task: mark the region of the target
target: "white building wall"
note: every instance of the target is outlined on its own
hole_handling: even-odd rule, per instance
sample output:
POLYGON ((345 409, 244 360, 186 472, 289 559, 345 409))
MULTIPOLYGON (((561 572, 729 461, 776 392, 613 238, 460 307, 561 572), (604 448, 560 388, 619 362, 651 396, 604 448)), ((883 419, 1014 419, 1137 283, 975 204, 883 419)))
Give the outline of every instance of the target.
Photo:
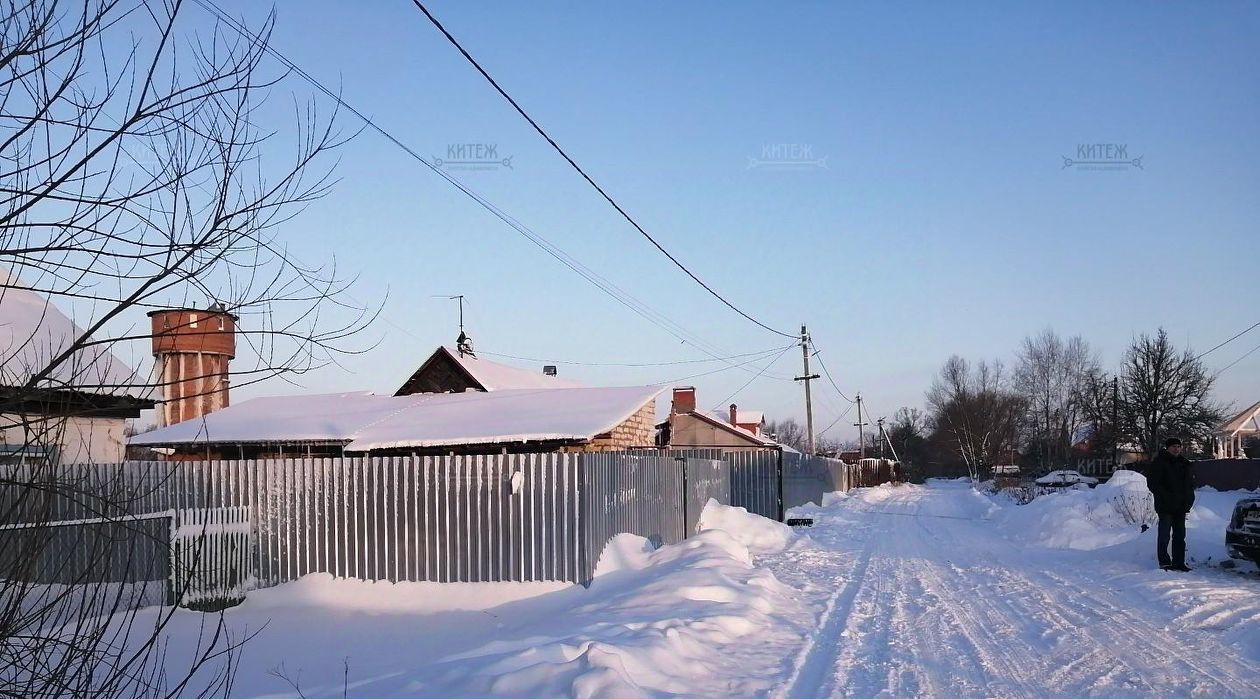
POLYGON ((0 437, 5 444, 22 445, 29 439, 28 434, 38 435, 35 439, 38 446, 55 449, 61 463, 117 463, 125 460, 125 418, 87 417, 41 418, 27 416, 31 420, 39 420, 32 423, 30 433, 23 429, 21 416, 10 414, 0 414, 0 437))

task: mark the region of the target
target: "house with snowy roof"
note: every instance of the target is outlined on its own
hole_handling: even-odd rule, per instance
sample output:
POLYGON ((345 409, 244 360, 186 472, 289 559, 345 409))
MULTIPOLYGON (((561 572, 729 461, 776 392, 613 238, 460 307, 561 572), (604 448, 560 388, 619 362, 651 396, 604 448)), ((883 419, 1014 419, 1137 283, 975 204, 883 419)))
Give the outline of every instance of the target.
POLYGON ((764 415, 757 411, 740 410, 734 403, 724 413, 697 410, 695 387, 686 386, 673 389, 670 416, 657 425, 657 443, 662 446, 685 448, 719 448, 725 450, 751 450, 778 446, 776 442, 763 432, 765 423, 764 415))
POLYGON ((1260 438, 1260 402, 1257 402, 1229 419, 1216 429, 1213 434, 1215 446, 1214 456, 1219 459, 1236 459, 1247 458, 1246 447, 1249 441, 1260 438))
POLYGON ((652 445, 657 387, 514 389, 452 393, 419 393, 401 396, 378 395, 370 392, 255 398, 204 416, 132 437, 130 445, 170 449, 178 459, 245 459, 356 455, 433 455, 611 451, 652 445))
POLYGON ((148 395, 148 383, 109 350, 106 344, 87 345, 83 342, 85 331, 47 299, 6 270, 0 268, 0 461, 12 462, 45 457, 64 463, 106 463, 124 460, 126 420, 155 405, 148 395))
POLYGON ((305 456, 481 454, 608 451, 653 445, 656 398, 661 389, 655 386, 591 387, 556 377, 553 372, 535 372, 479 358, 461 343, 457 348, 438 347, 392 396, 366 392, 258 398, 217 410, 201 417, 132 437, 130 445, 160 449, 174 459, 251 459, 305 456))

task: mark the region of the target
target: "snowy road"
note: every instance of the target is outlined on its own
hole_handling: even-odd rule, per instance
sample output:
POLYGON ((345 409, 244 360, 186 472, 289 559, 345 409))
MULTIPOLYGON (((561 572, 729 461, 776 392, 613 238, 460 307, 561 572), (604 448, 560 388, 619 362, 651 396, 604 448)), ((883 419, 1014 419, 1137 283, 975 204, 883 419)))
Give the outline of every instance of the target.
POLYGON ((809 535, 813 545, 799 546, 758 562, 813 599, 819 618, 818 628, 797 659, 793 674, 775 695, 786 698, 898 696, 973 697, 1016 696, 1260 696, 1260 661, 1254 647, 1229 632, 1239 626, 1252 627, 1259 616, 1260 581, 1214 569, 1183 575, 1148 570, 1129 561, 1113 562, 1095 552, 1049 550, 1013 544, 988 517, 994 509, 989 500, 964 485, 870 489, 823 511, 809 535))

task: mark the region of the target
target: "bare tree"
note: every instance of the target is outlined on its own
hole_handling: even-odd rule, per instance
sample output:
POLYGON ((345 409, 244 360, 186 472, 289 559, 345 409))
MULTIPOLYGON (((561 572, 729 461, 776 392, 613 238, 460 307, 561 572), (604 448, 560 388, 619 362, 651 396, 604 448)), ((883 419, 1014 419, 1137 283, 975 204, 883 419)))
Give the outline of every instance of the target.
POLYGON ((1160 328, 1154 337, 1145 334, 1134 340, 1127 352, 1121 372, 1121 411, 1128 428, 1147 454, 1155 455, 1166 438, 1174 436, 1188 440, 1190 451, 1200 453, 1210 450, 1211 431, 1224 418, 1224 408, 1210 398, 1215 379, 1189 349, 1179 351, 1173 346, 1164 330, 1160 328))
POLYGON ((896 410, 887 430, 887 436, 901 461, 911 468, 921 465, 927 456, 927 433, 929 422, 928 416, 918 408, 903 407, 896 410))
POLYGON ((807 448, 807 441, 804 427, 793 418, 787 418, 783 420, 767 422, 765 429, 766 435, 771 435, 775 441, 804 453, 807 448))
POLYGON ((1024 423, 1026 434, 1026 456, 1033 458, 1042 470, 1065 465, 1070 458, 1072 446, 1079 431, 1087 423, 1081 400, 1090 380, 1098 370, 1098 358, 1085 339, 1078 336, 1065 340, 1048 328, 1037 336, 1025 338, 1018 354, 1018 361, 1014 374, 1014 387, 1027 403, 1027 414, 1024 423))
POLYGON ((1004 459, 1017 445, 1021 419, 1026 408, 1022 398, 1009 389, 1003 366, 1000 362, 989 363, 982 361, 973 366, 964 359, 956 355, 947 360, 926 396, 933 428, 933 439, 962 462, 973 480, 977 480, 995 463, 1004 459))
POLYGON ((146 493, 110 485, 91 472, 70 480, 51 445, 64 444, 75 417, 93 415, 103 401, 155 398, 155 380, 111 370, 113 351, 150 338, 140 313, 150 308, 215 304, 246 319, 238 333, 247 346, 248 361, 236 362, 234 385, 308 371, 334 360, 373 315, 351 303, 335 266, 308 266, 291 255, 275 236, 277 228, 328 191, 332 163, 325 157, 341 143, 332 113, 322 116, 314 103, 298 104, 288 127, 264 127, 275 114, 261 108, 285 75, 263 74, 272 16, 252 35, 216 23, 197 33, 182 0, 141 2, 26 0, 0 10, 0 294, 37 293, 87 318, 67 335, 16 337, 0 349, 0 404, 5 442, 19 441, 25 464, 0 469, 0 524, 8 524, 0 543, 0 696, 178 696, 194 686, 190 679, 209 664, 215 665, 196 691, 225 692, 230 686, 233 650, 242 639, 229 637, 221 619, 208 619, 197 653, 173 675, 162 656, 161 634, 171 617, 170 609, 146 627, 131 610, 134 602, 112 576, 118 551, 134 551, 164 535, 130 514, 146 493), (49 558, 76 529, 56 520, 70 512, 95 516, 98 536, 70 545, 102 547, 76 568, 49 558), (47 584, 49 573, 66 584, 47 584))

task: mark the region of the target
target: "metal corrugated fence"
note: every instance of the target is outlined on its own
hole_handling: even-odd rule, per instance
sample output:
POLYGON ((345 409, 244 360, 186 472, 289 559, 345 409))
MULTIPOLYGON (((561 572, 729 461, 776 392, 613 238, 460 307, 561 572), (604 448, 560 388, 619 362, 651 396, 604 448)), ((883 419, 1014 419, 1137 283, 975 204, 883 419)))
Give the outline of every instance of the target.
MULTIPOLYGON (((370 580, 415 581, 589 580, 606 541, 619 532, 635 533, 659 544, 678 542, 696 531, 702 507, 710 498, 778 519, 784 506, 798 505, 796 493, 848 488, 854 481, 845 464, 765 450, 722 454, 711 450, 647 450, 625 453, 541 454, 185 462, 154 462, 50 467, 0 466, 0 570, 32 569, 26 553, 35 545, 46 558, 88 562, 116 556, 88 540, 123 542, 151 581, 159 569, 189 598, 287 582, 314 572, 370 580), (197 559, 196 580, 170 571, 169 552, 175 551, 182 567, 197 559), (160 544, 145 548, 118 534, 119 526, 160 544), (193 543, 204 548, 201 559, 189 554, 193 543)), ((49 572, 45 562, 41 579, 81 577, 82 567, 49 572)), ((110 576, 139 579, 129 568, 109 563, 110 576)))

